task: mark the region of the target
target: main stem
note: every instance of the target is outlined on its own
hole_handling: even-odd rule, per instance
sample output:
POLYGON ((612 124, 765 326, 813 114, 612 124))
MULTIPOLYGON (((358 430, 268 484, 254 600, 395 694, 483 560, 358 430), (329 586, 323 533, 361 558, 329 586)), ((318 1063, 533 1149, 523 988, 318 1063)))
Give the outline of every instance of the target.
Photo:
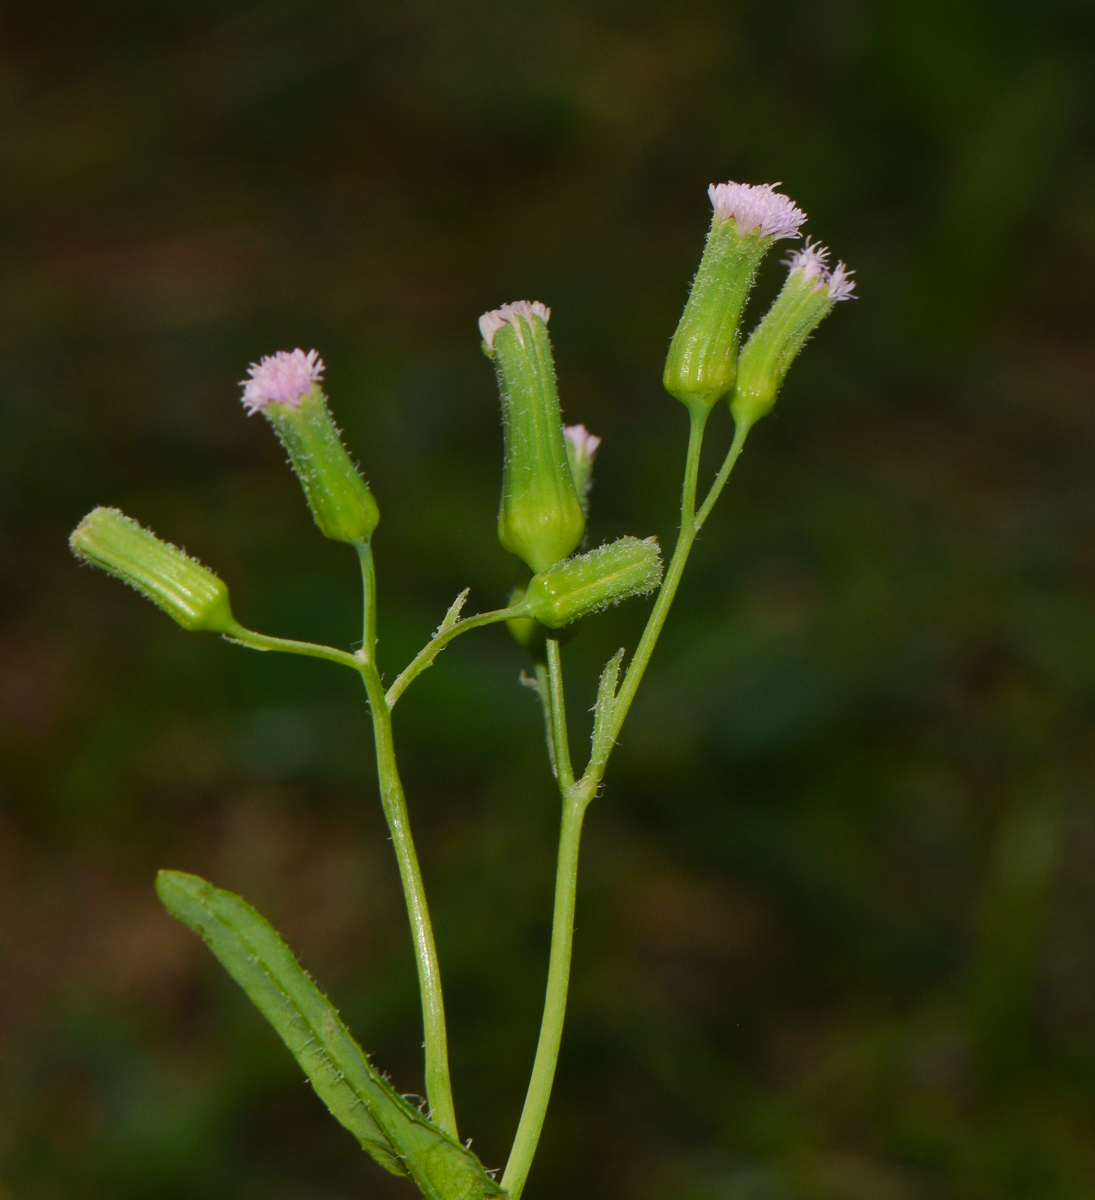
POLYGON ((576 888, 581 832, 584 815, 592 794, 579 784, 564 796, 556 881, 551 945, 545 1003, 538 1045, 528 1091, 511 1153, 501 1181, 512 1200, 519 1200, 537 1148, 550 1096, 560 1047, 566 1007, 572 951, 576 888))
POLYGON ((397 858, 414 943, 422 1005, 425 1052, 425 1084, 431 1118, 454 1139, 458 1137, 448 1060, 447 1035, 439 964, 423 882, 411 832, 404 791, 397 767, 390 709, 375 661, 376 593, 371 548, 367 542, 357 546, 361 562, 364 591, 364 621, 361 671, 371 710, 382 804, 397 858))

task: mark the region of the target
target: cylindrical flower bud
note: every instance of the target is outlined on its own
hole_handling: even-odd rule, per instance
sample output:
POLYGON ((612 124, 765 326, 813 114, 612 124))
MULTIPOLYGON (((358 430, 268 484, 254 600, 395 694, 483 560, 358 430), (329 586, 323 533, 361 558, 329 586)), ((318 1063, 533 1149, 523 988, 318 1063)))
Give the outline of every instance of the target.
POLYGON ((592 483, 593 462, 602 439, 592 434, 582 425, 563 427, 569 464, 576 489, 584 514, 588 517, 588 498, 592 483))
POLYGON ((305 353, 299 349, 266 357, 249 367, 249 380, 241 381, 244 388, 243 401, 249 415, 262 410, 287 452, 319 529, 327 538, 348 543, 361 542, 369 537, 379 521, 379 511, 374 497, 344 447, 319 384, 325 367, 315 350, 305 353))
POLYGON ((500 544, 523 560, 535 572, 543 570, 572 553, 581 542, 585 531, 585 517, 568 460, 557 392, 551 346, 547 328, 550 310, 540 303, 520 301, 482 315, 479 322, 485 353, 494 360, 502 405, 504 440, 504 464, 499 526, 500 544))
POLYGON ((663 381, 668 392, 687 405, 696 404, 709 407, 733 389, 736 379, 739 328, 742 312, 760 262, 777 239, 796 237, 806 216, 788 197, 774 191, 771 185, 749 185, 730 182, 709 187, 713 217, 703 256, 667 357, 663 381))
POLYGON ((793 254, 787 261, 790 271, 784 285, 769 311, 755 329, 742 350, 736 385, 729 404, 737 425, 748 428, 773 409, 779 389, 790 366, 815 328, 833 309, 837 302, 851 298, 855 285, 843 261, 832 271, 828 268, 829 250, 808 241, 804 249, 793 254))
POLYGON ((131 586, 159 607, 187 630, 229 633, 235 626, 226 585, 216 575, 177 547, 161 540, 117 509, 98 507, 88 514, 70 536, 70 546, 77 557, 106 571, 131 586))
POLYGON ((525 591, 524 604, 527 614, 549 628, 557 628, 629 597, 651 592, 659 586, 662 576, 662 563, 658 541, 653 537, 642 540, 632 537, 624 537, 615 542, 557 564, 533 577, 525 591))

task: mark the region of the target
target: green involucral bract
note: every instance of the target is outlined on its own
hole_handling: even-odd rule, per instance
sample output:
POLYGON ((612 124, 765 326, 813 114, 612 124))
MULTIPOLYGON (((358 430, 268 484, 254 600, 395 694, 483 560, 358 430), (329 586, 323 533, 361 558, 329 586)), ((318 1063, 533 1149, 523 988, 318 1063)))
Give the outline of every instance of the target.
POLYGON ((157 894, 172 915, 199 934, 289 1048, 332 1115, 355 1136, 366 1151, 391 1173, 410 1176, 429 1200, 494 1200, 505 1195, 470 1151, 436 1127, 419 1109, 394 1090, 359 1048, 330 1002, 322 995, 272 926, 239 896, 217 888, 197 876, 175 871, 161 871, 157 878, 157 894))
POLYGON ((835 307, 826 283, 799 270, 792 270, 771 308, 750 336, 741 354, 735 389, 730 399, 730 407, 736 423, 749 427, 772 410, 780 387, 793 361, 818 325, 835 307))
POLYGON ((524 604, 528 615, 549 628, 558 628, 629 597, 651 592, 660 584, 662 576, 660 549, 656 538, 641 539, 625 537, 600 548, 564 561, 533 577, 525 591, 524 604))
POLYGON ((301 484, 317 526, 326 537, 341 542, 353 543, 369 539, 379 520, 379 510, 373 495, 348 454, 328 409, 323 391, 317 386, 300 398, 296 408, 271 401, 262 410, 288 453, 292 467, 301 484))
POLYGON ((558 399, 551 346, 546 324, 539 316, 515 316, 494 333, 492 348, 483 345, 495 364, 502 407, 504 438, 503 488, 499 519, 499 536, 502 546, 520 558, 536 573, 563 559, 580 545, 585 532, 585 517, 568 460, 558 399))
POLYGON ((227 587, 219 577, 177 547, 162 540, 117 509, 100 506, 86 516, 70 536, 70 547, 78 557, 121 579, 159 607, 184 628, 191 631, 229 632, 235 628, 227 587))
POLYGON ((740 321, 745 304, 761 260, 774 243, 773 237, 762 237, 757 229, 741 235, 733 218, 721 222, 715 215, 685 309, 672 340, 662 380, 667 391, 685 404, 710 407, 733 389, 736 377, 740 321))

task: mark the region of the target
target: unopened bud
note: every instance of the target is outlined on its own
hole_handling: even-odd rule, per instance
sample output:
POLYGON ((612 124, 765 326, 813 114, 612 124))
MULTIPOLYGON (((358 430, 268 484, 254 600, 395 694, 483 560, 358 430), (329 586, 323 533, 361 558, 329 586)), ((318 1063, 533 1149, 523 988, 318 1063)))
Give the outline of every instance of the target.
POLYGON ((502 495, 499 517, 499 536, 502 546, 519 557, 536 573, 566 557, 582 542, 586 523, 568 459, 557 392, 551 346, 547 328, 550 310, 541 303, 521 301, 484 314, 479 321, 485 353, 494 360, 502 406, 504 438, 504 461, 502 495))
POLYGON ((77 557, 108 572, 131 586, 159 607, 188 631, 231 632, 235 626, 226 585, 212 572, 177 547, 161 540, 117 509, 98 507, 86 516, 70 537, 70 546, 77 557))
POLYGON ((533 577, 525 591, 524 606, 528 615, 549 628, 557 628, 630 597, 651 592, 659 586, 662 576, 662 563, 658 541, 653 537, 643 540, 632 537, 624 537, 615 542, 559 563, 533 577))
POLYGON ((327 538, 351 544, 368 539, 379 521, 379 511, 374 497, 344 447, 319 384, 325 368, 314 349, 306 355, 299 349, 266 357, 249 367, 249 379, 243 382, 243 402, 250 415, 259 410, 268 419, 287 452, 319 529, 327 538))
POLYGON ((588 498, 592 483, 593 462, 602 439, 592 434, 582 425, 564 427, 568 459, 575 486, 584 514, 588 517, 588 498))
POLYGON ((673 338, 667 358, 663 381, 668 392, 687 405, 697 404, 708 408, 733 389, 736 377, 740 319, 759 264, 776 240, 795 237, 806 216, 788 197, 774 191, 771 185, 749 185, 730 182, 708 188, 714 212, 705 248, 683 315, 673 338))
POLYGON ((839 301, 851 298, 855 285, 844 263, 831 270, 828 266, 829 250, 808 241, 804 249, 793 254, 786 262, 790 269, 784 285, 769 311, 753 332, 742 351, 735 390, 729 402, 736 424, 748 428, 772 410, 780 387, 792 363, 813 331, 839 301))

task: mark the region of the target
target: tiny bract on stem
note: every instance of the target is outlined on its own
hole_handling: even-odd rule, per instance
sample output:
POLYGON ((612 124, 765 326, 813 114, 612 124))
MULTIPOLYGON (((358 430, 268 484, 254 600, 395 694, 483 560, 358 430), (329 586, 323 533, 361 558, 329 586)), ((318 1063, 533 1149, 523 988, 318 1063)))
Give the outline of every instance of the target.
POLYGON ((470 617, 462 615, 468 592, 461 593, 429 641, 385 689, 377 659, 377 581, 372 540, 381 515, 372 492, 342 441, 321 386, 326 368, 317 351, 281 351, 252 364, 242 385, 244 410, 264 415, 283 445, 319 530, 329 539, 352 545, 361 565, 363 638, 356 651, 248 630, 231 613, 227 586, 208 568, 115 509, 97 508, 79 524, 70 541, 77 556, 133 586, 187 630, 216 632, 245 647, 321 658, 356 671, 364 684, 374 735, 380 796, 403 884, 422 1000, 427 1113, 410 1104, 371 1063, 272 927, 244 901, 193 876, 163 871, 157 889, 169 910, 202 937, 298 1058, 324 1104, 384 1169, 411 1178, 429 1200, 519 1199, 532 1166, 555 1077, 568 992, 582 826, 668 616, 697 535, 711 514, 754 424, 771 409, 793 361, 821 321, 854 291, 850 271, 813 240, 791 255, 784 287, 738 353, 745 305, 760 263, 777 240, 797 238, 806 214, 772 185, 712 184, 712 222, 702 258, 666 360, 664 387, 689 410, 678 537, 665 567, 656 538, 626 535, 582 553, 594 460, 602 441, 580 424, 564 426, 548 329, 551 310, 539 301, 517 301, 486 313, 478 320, 483 349, 496 368, 504 442, 498 541, 520 561, 508 602, 470 617), (531 660, 560 807, 560 837, 544 1010, 526 1098, 502 1180, 498 1181, 458 1138, 439 959, 395 750, 391 711, 402 695, 457 636, 503 622, 531 660), (652 594, 655 599, 631 659, 621 649, 606 663, 597 691, 588 758, 580 771, 574 765, 564 679, 563 643, 585 621, 622 600, 652 594), (716 401, 726 398, 736 427, 721 468, 703 493, 699 468, 708 419, 716 401))

